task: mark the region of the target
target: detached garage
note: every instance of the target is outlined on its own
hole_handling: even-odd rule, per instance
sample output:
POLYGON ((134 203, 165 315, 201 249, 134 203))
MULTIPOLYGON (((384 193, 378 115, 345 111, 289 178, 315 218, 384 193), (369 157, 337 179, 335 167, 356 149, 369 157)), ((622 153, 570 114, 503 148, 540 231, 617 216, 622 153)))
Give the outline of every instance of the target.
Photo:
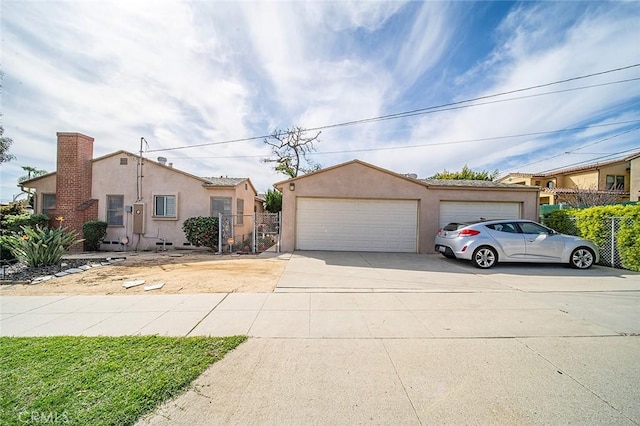
POLYGON ((387 252, 409 252, 417 252, 418 200, 345 199, 335 198, 317 198, 299 197, 296 206, 296 249, 301 250, 364 251, 387 252))
POLYGON ((483 218, 524 218, 536 220, 538 213, 538 187, 479 181, 420 180, 386 170, 357 160, 277 183, 275 187, 283 193, 282 230, 282 251, 308 250, 434 253, 433 240, 440 227, 448 222, 475 220, 483 218))

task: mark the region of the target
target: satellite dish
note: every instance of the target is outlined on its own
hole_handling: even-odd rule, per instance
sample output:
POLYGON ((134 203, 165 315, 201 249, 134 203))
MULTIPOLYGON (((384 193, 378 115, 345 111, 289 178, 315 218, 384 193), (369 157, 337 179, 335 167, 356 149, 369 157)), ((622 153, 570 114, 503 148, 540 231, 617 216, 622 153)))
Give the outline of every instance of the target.
POLYGON ((157 161, 161 164, 165 165, 167 161, 167 158, 165 157, 157 157, 157 161))

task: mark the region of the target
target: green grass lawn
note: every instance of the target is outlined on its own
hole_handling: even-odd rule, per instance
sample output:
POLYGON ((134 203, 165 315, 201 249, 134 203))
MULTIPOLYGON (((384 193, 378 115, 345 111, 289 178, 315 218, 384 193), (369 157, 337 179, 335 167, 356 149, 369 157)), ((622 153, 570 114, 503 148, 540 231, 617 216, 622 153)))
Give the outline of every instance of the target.
POLYGON ((214 338, 203 337, 179 338, 152 336, 108 337, 64 337, 34 338, 0 337, 0 425, 50 424, 87 425, 120 425, 133 424, 143 415, 151 411, 162 402, 180 393, 211 364, 223 358, 225 354, 246 340, 245 336, 214 338))

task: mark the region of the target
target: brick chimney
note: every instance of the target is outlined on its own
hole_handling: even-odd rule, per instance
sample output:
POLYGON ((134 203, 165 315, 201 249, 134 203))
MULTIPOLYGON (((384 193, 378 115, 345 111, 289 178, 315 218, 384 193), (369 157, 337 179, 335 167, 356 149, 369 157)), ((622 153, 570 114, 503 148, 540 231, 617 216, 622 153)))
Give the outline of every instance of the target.
MULTIPOLYGON (((75 231, 82 237, 82 227, 85 222, 91 220, 96 220, 98 216, 98 200, 91 199, 92 183, 92 168, 93 146, 94 139, 88 136, 77 133, 70 133, 58 132, 57 137, 56 203, 55 213, 51 220, 51 226, 59 226, 58 217, 63 217, 62 226, 75 231)), ((78 252, 83 250, 83 244, 77 244, 71 247, 71 252, 78 252)))

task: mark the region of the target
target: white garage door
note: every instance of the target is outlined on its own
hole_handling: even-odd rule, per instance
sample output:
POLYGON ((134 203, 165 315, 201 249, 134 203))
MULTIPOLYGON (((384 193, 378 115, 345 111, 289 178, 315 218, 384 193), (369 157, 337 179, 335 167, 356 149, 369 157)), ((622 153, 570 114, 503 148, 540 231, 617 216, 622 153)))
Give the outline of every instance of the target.
POLYGON ((417 252, 417 200, 370 200, 319 198, 298 198, 296 214, 296 249, 303 250, 364 251, 387 252, 417 252))
POLYGON ((520 203, 514 202, 477 202, 441 201, 440 206, 440 215, 439 226, 442 227, 448 223, 453 222, 459 222, 472 221, 484 219, 517 219, 521 218, 521 207, 520 203))

